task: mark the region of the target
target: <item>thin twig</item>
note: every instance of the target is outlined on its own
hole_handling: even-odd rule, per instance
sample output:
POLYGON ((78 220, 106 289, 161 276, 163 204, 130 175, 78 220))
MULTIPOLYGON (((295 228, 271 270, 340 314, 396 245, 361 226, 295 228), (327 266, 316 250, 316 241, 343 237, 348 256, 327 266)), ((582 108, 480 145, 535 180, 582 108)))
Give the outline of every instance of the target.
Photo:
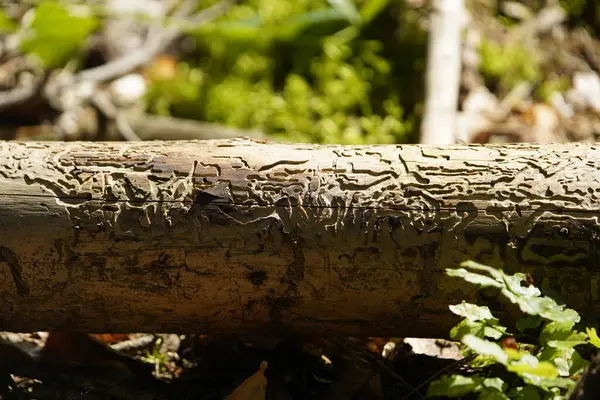
POLYGON ((18 87, 9 91, 0 91, 0 111, 28 102, 41 92, 43 87, 47 81, 48 77, 46 72, 39 81, 32 85, 24 87, 18 87))
POLYGON ((118 130, 125 140, 130 141, 140 141, 142 140, 133 129, 132 129, 123 113, 122 112, 118 112, 115 118, 115 123, 118 130))
POLYGON ((333 340, 340 344, 348 350, 352 352, 356 358, 370 365, 374 364, 378 367, 384 370, 389 375, 402 383, 407 389, 411 391, 410 394, 414 393, 423 400, 426 399, 418 392, 418 388, 415 388, 407 381, 400 375, 387 365, 384 360, 377 359, 370 354, 366 352, 361 352, 352 345, 348 343, 344 340, 339 339, 331 334, 327 333, 332 336, 333 340), (358 353, 362 353, 372 360, 370 362, 358 355, 358 353))
POLYGON ((3 110, 7 108, 21 104, 25 102, 34 97, 34 96, 38 91, 37 85, 33 85, 35 86, 19 87, 9 91, 0 91, 0 110, 3 110))
POLYGON ((108 120, 113 120, 119 133, 126 141, 140 141, 142 140, 131 127, 124 113, 113 104, 108 97, 105 92, 100 92, 91 97, 91 104, 108 120))
MULTIPOLYGON (((91 81, 98 82, 110 80, 128 73, 146 64, 150 61, 159 53, 163 51, 177 38, 181 31, 180 26, 175 24, 164 28, 159 28, 151 31, 145 44, 142 48, 116 60, 107 63, 100 66, 81 71, 74 76, 71 82, 74 84, 85 81, 91 81)), ((221 15, 234 3, 232 0, 224 0, 208 8, 191 17, 190 21, 196 25, 208 22, 221 15)), ((183 18, 195 8, 196 4, 196 0, 187 0, 174 12, 174 17, 183 18)))
POLYGON ((113 350, 120 351, 125 351, 142 348, 151 345, 156 339, 154 335, 145 335, 113 344, 109 345, 113 350))
MULTIPOLYGON (((46 97, 56 95, 63 87, 84 82, 100 82, 107 81, 126 74, 148 63, 159 53, 163 51, 177 38, 181 31, 181 26, 174 24, 165 28, 151 29, 148 39, 143 47, 123 57, 100 66, 81 71, 65 81, 50 83, 45 91, 46 97)), ((48 80, 48 73, 45 73, 41 81, 32 86, 16 88, 10 91, 0 92, 0 111, 25 103, 41 93, 48 80)), ((196 25, 208 22, 225 13, 235 2, 234 0, 222 0, 222 1, 204 10, 189 18, 189 23, 196 25)), ((195 9, 198 0, 185 0, 183 4, 174 12, 173 17, 178 18, 184 18, 195 9)))
POLYGON ((391 368, 385 364, 385 360, 377 360, 373 355, 355 348, 352 344, 348 343, 347 340, 342 340, 327 330, 325 326, 295 312, 289 312, 292 314, 298 316, 311 323, 338 344, 350 351, 351 354, 357 359, 369 365, 374 365, 382 369, 394 378, 401 382, 411 393, 409 394, 416 393, 422 400, 426 399, 413 386, 391 368), (365 355, 369 360, 365 359, 365 355))

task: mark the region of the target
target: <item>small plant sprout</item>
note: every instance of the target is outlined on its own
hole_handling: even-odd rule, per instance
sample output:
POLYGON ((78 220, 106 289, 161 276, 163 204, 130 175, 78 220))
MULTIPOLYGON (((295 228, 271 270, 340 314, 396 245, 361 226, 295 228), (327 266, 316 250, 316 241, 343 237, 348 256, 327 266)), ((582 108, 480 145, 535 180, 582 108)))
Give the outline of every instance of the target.
POLYGON ((498 269, 469 261, 461 264, 459 268, 446 270, 448 276, 461 278, 482 288, 493 287, 512 303, 518 306, 524 315, 516 324, 517 335, 513 334, 494 317, 488 307, 464 302, 449 306, 450 311, 463 318, 451 331, 449 336, 463 345, 468 365, 464 373, 443 376, 429 384, 427 396, 431 398, 440 397, 459 398, 469 394, 476 394, 477 399, 495 400, 508 399, 539 400, 554 400, 565 399, 576 384, 576 377, 582 374, 589 364, 576 350, 576 346, 588 344, 600 348, 600 340, 594 328, 587 328, 585 332, 579 332, 574 327, 580 320, 579 314, 540 292, 529 275, 520 273, 509 275, 498 269), (527 344, 519 342, 518 338, 527 337, 527 344))

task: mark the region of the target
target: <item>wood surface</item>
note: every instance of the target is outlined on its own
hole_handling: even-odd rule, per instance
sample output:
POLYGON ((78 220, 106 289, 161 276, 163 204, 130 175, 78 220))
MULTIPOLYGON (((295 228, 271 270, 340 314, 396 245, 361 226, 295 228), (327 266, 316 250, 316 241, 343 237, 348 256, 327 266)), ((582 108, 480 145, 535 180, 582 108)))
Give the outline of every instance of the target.
POLYGON ((445 270, 471 259, 513 272, 530 271, 537 285, 561 295, 570 306, 592 318, 599 316, 600 276, 599 269, 600 149, 591 144, 434 146, 324 146, 270 143, 238 139, 215 141, 145 142, 0 142, 0 329, 17 331, 73 329, 90 332, 220 332, 262 334, 303 333, 356 335, 445 336, 456 320, 447 308, 450 303, 483 300, 470 285, 445 275, 445 270))

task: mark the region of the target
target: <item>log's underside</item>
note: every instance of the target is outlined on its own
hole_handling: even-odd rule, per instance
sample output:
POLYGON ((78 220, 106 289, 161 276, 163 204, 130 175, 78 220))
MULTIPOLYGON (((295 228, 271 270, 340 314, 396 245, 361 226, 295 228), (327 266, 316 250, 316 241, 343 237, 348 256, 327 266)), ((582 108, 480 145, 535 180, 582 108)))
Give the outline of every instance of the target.
POLYGON ((568 304, 592 319, 600 316, 600 233, 598 222, 600 207, 600 148, 587 144, 550 145, 426 146, 310 146, 234 140, 218 141, 111 143, 0 143, 0 329, 16 331, 75 329, 89 331, 169 331, 275 333, 391 334, 401 336, 444 336, 456 321, 447 306, 462 300, 477 301, 477 291, 457 279, 445 276, 445 269, 471 259, 513 272, 530 271, 538 285, 561 295, 568 304))

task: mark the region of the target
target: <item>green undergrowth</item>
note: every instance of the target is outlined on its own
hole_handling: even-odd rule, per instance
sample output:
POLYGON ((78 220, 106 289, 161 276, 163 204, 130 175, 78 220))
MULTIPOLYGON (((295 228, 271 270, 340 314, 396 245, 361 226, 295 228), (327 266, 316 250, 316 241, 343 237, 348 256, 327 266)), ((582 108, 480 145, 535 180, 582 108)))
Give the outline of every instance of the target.
POLYGON ((155 113, 203 120, 248 129, 259 129, 277 139, 302 142, 356 144, 407 142, 414 133, 422 96, 426 35, 419 24, 425 17, 398 0, 242 0, 223 17, 213 22, 187 31, 197 49, 179 64, 176 76, 165 81, 155 80, 148 97, 148 108, 155 113))
POLYGON ((520 43, 513 43, 502 45, 494 41, 483 39, 479 49, 481 60, 480 71, 486 80, 486 84, 491 87, 497 87, 502 93, 506 93, 522 82, 536 82, 541 81, 542 77, 539 57, 535 53, 525 47, 520 43))
MULTIPOLYGON (((357 144, 410 142, 414 137, 423 99, 423 82, 427 36, 421 24, 427 20, 427 9, 409 6, 404 0, 239 0, 217 19, 198 25, 174 18, 160 18, 138 15, 140 24, 178 24, 183 33, 183 51, 175 57, 174 72, 166 75, 149 73, 150 87, 145 100, 148 112, 223 124, 240 128, 261 130, 277 139, 302 142, 357 144)), ((102 28, 111 11, 101 4, 61 0, 33 0, 28 17, 21 20, 10 14, 8 8, 0 8, 0 34, 17 33, 20 51, 37 59, 44 69, 66 68, 73 70, 85 68, 86 54, 93 34, 102 28)), ((201 1, 199 12, 221 0, 201 1)))
POLYGON ((451 312, 463 318, 450 332, 451 338, 462 344, 467 365, 464 372, 443 376, 429 384, 428 397, 440 397, 461 398, 468 395, 484 400, 520 399, 529 400, 563 400, 575 386, 577 377, 584 372, 589 363, 581 354, 582 349, 600 347, 600 341, 594 328, 586 328, 585 332, 578 330, 576 326, 581 320, 577 312, 542 294, 526 274, 518 273, 510 276, 497 269, 470 261, 461 264, 461 268, 447 270, 448 276, 460 278, 481 288, 494 288, 507 300, 518 307, 524 316, 516 322, 515 332, 510 332, 492 313, 488 307, 464 302, 449 307, 451 312))

